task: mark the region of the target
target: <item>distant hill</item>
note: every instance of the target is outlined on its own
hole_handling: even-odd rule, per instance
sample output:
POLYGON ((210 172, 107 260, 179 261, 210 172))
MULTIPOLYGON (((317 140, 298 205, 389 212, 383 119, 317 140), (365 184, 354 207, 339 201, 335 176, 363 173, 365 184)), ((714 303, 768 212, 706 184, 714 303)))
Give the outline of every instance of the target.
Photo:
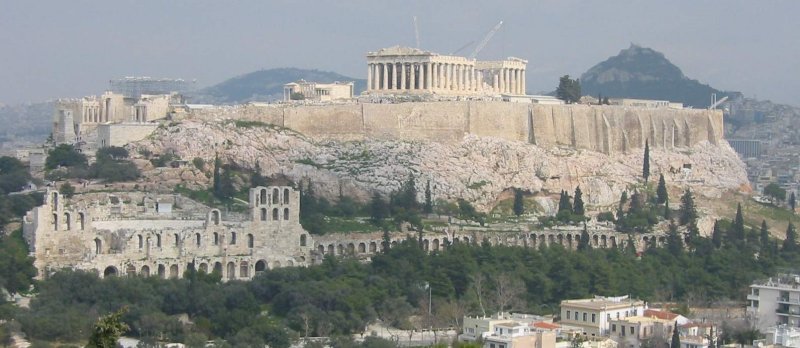
POLYGON ((696 108, 704 108, 709 106, 712 93, 717 93, 718 98, 728 95, 732 98, 741 96, 741 92, 720 91, 708 85, 686 77, 679 68, 670 62, 663 54, 652 49, 632 44, 629 48, 621 50, 619 54, 610 58, 594 66, 582 75, 580 79, 583 95, 610 97, 621 97, 677 101, 696 108))
POLYGON ((289 68, 280 68, 276 69, 261 70, 238 76, 227 80, 220 83, 197 91, 191 95, 191 103, 234 104, 252 101, 269 101, 283 98, 283 84, 303 79, 307 81, 326 83, 351 81, 355 82, 355 93, 360 94, 366 87, 366 79, 355 79, 332 72, 305 69, 289 68))
POLYGON ((20 142, 40 142, 45 140, 49 136, 52 129, 52 121, 54 104, 51 100, 50 102, 26 103, 21 104, 0 106, 0 124, 5 126, 0 128, 0 147, 7 143, 20 142))

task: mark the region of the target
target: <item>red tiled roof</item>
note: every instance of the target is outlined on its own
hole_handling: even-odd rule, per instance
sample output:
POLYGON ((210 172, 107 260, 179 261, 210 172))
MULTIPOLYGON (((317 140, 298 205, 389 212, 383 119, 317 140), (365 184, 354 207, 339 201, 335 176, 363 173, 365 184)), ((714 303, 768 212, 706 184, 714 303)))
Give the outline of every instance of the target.
POLYGON ((552 330, 561 328, 560 327, 560 325, 551 323, 543 322, 536 322, 532 323, 533 328, 534 327, 539 328, 552 330))
POLYGON ((666 311, 662 311, 651 309, 646 309, 644 312, 644 316, 647 317, 653 317, 664 320, 674 320, 680 315, 670 312, 666 311))

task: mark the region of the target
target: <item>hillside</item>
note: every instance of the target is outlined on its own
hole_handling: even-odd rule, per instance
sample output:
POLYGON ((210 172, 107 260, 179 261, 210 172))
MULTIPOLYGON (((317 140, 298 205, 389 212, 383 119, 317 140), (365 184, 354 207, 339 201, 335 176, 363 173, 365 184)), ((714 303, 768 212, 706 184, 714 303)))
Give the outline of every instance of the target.
POLYGON ((584 95, 610 97, 621 97, 677 101, 696 108, 704 108, 709 106, 711 93, 717 93, 719 98, 726 95, 733 97, 740 96, 742 93, 721 91, 685 76, 680 69, 668 60, 663 54, 652 49, 631 44, 629 48, 621 50, 619 54, 608 59, 592 67, 581 76, 581 87, 584 95))
POLYGON ((0 124, 4 125, 0 131, 0 149, 9 148, 42 142, 49 136, 52 129, 53 102, 39 102, 0 106, 0 124))
POLYGON ((316 70, 289 68, 278 68, 257 71, 235 77, 224 81, 218 84, 196 91, 190 100, 194 103, 223 104, 237 104, 252 101, 268 101, 282 99, 284 84, 302 79, 309 81, 328 83, 339 81, 355 81, 355 93, 358 94, 366 88, 366 80, 356 79, 331 72, 316 70))

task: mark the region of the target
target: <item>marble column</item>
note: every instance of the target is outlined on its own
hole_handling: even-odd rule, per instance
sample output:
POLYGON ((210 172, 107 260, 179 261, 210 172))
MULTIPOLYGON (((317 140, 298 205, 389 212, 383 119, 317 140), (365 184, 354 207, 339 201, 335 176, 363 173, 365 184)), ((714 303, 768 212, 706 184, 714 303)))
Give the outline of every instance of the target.
POLYGON ((510 69, 510 77, 511 75, 510 82, 510 86, 509 91, 512 95, 517 93, 516 88, 517 80, 516 69, 510 69))
POLYGON ((521 72, 522 77, 521 80, 522 90, 522 94, 527 95, 526 86, 526 69, 522 69, 521 72))
POLYGON ((407 89, 406 69, 406 64, 401 62, 400 67, 401 65, 400 72, 400 90, 404 90, 407 89))
POLYGON ((390 86, 391 88, 389 89, 396 90, 397 88, 397 67, 398 69, 397 63, 392 63, 392 76, 390 86))
POLYGON ((416 90, 417 88, 416 77, 416 72, 417 64, 413 62, 410 66, 410 78, 409 89, 412 90, 416 90))
POLYGON ((444 89, 449 90, 451 89, 452 66, 450 63, 446 63, 445 66, 444 86, 444 89))
POLYGON ((429 91, 432 90, 432 68, 433 64, 429 62, 425 63, 425 89, 429 91))
POLYGON ((373 78, 373 68, 374 68, 373 64, 368 64, 368 68, 367 87, 367 91, 371 91, 372 90, 373 78))
POLYGON ((388 73, 388 69, 386 63, 382 63, 384 64, 381 64, 382 70, 383 79, 382 88, 383 90, 387 90, 388 88, 388 82, 389 78, 388 73))

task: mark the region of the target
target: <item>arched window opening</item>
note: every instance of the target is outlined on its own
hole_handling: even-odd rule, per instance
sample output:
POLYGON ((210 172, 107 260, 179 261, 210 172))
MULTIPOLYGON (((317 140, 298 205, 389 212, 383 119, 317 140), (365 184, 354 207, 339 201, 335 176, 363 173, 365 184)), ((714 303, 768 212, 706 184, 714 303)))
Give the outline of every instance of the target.
POLYGON ((126 274, 128 277, 132 277, 136 275, 136 270, 135 266, 131 265, 128 265, 126 268, 126 274))
POLYGON ((213 235, 213 243, 214 245, 218 245, 219 243, 219 234, 216 232, 214 232, 213 235))
POLYGON ((103 273, 104 277, 109 277, 116 276, 118 273, 117 269, 113 266, 108 266, 104 271, 103 273))
POLYGON ((261 208, 260 211, 260 217, 261 221, 267 221, 267 209, 265 208, 261 208))
POLYGON ((223 268, 221 263, 220 262, 216 262, 214 265, 213 272, 215 274, 222 276, 223 268))
POLYGON ((143 237, 140 235, 136 236, 138 237, 138 248, 141 249, 143 248, 143 237))
POLYGON ((201 263, 199 266, 199 272, 206 273, 208 273, 208 264, 204 263, 201 263))
POLYGON ((102 241, 98 238, 97 238, 94 240, 95 244, 95 253, 98 254, 102 254, 102 241))
POLYGON ((259 201, 261 205, 266 205, 267 203, 267 191, 266 189, 262 189, 261 191, 260 189, 260 199, 259 201))
POLYGON ((247 236, 247 240, 248 248, 253 248, 254 246, 254 236, 252 234, 248 234, 247 236))
POLYGON ((149 266, 145 265, 146 266, 142 266, 141 270, 140 275, 144 277, 149 277, 150 275, 150 271, 149 266))
POLYGON ((56 210, 57 210, 58 204, 58 194, 57 192, 53 192, 52 195, 52 199, 53 209, 56 210))
POLYGON ((324 254, 325 252, 325 247, 323 245, 319 245, 318 244, 317 251, 320 254, 324 254))
POLYGON ((64 218, 66 226, 66 230, 71 230, 71 221, 70 214, 68 213, 64 213, 64 218))
POLYGON ((177 272, 179 271, 177 263, 170 266, 169 278, 177 278, 179 273, 177 272))
POLYGON ((289 210, 290 209, 286 208, 284 210, 284 220, 289 220, 289 210))
POLYGON ((227 266, 227 279, 231 279, 231 280, 236 278, 235 271, 235 265, 233 262, 229 262, 227 266))
POLYGON ((277 208, 274 208, 272 214, 272 220, 275 221, 279 220, 279 212, 277 208))
POLYGON ((196 238, 196 246, 199 247, 201 246, 201 235, 198 233, 197 232, 195 236, 196 238))
POLYGON ((161 238, 161 234, 157 234, 156 237, 156 244, 159 249, 162 245, 161 238))
POLYGON ((239 277, 242 278, 249 278, 249 266, 248 262, 244 261, 243 260, 240 264, 239 271, 239 277))
POLYGON ((177 247, 179 244, 179 236, 178 234, 174 234, 174 245, 177 247))
POLYGON ((289 204, 289 194, 290 192, 288 188, 286 189, 284 189, 283 196, 283 200, 284 204, 289 204))
POLYGON ((363 243, 359 243, 358 248, 358 253, 365 253, 366 251, 366 244, 362 242, 363 243))
POLYGON ((279 190, 276 188, 273 189, 272 198, 272 204, 276 204, 275 205, 279 204, 279 190))
POLYGON ((160 264, 157 268, 158 277, 164 279, 166 278, 166 274, 165 267, 164 265, 160 264))
POLYGON ((81 212, 81 213, 78 214, 78 219, 80 231, 85 229, 85 214, 81 212))
POLYGON ((53 229, 56 231, 60 230, 59 229, 59 218, 57 213, 55 213, 52 215, 53 219, 53 229))
POLYGON ((236 232, 231 232, 230 243, 228 244, 235 245, 236 243, 236 232))
POLYGON ((259 274, 265 271, 267 266, 265 261, 263 260, 258 260, 255 266, 255 270, 256 274, 259 274))
POLYGON ((306 246, 307 242, 307 236, 304 234, 303 233, 300 237, 300 246, 306 246))
POLYGON ((220 213, 218 210, 214 210, 213 212, 212 210, 212 220, 215 226, 220 224, 220 213))

